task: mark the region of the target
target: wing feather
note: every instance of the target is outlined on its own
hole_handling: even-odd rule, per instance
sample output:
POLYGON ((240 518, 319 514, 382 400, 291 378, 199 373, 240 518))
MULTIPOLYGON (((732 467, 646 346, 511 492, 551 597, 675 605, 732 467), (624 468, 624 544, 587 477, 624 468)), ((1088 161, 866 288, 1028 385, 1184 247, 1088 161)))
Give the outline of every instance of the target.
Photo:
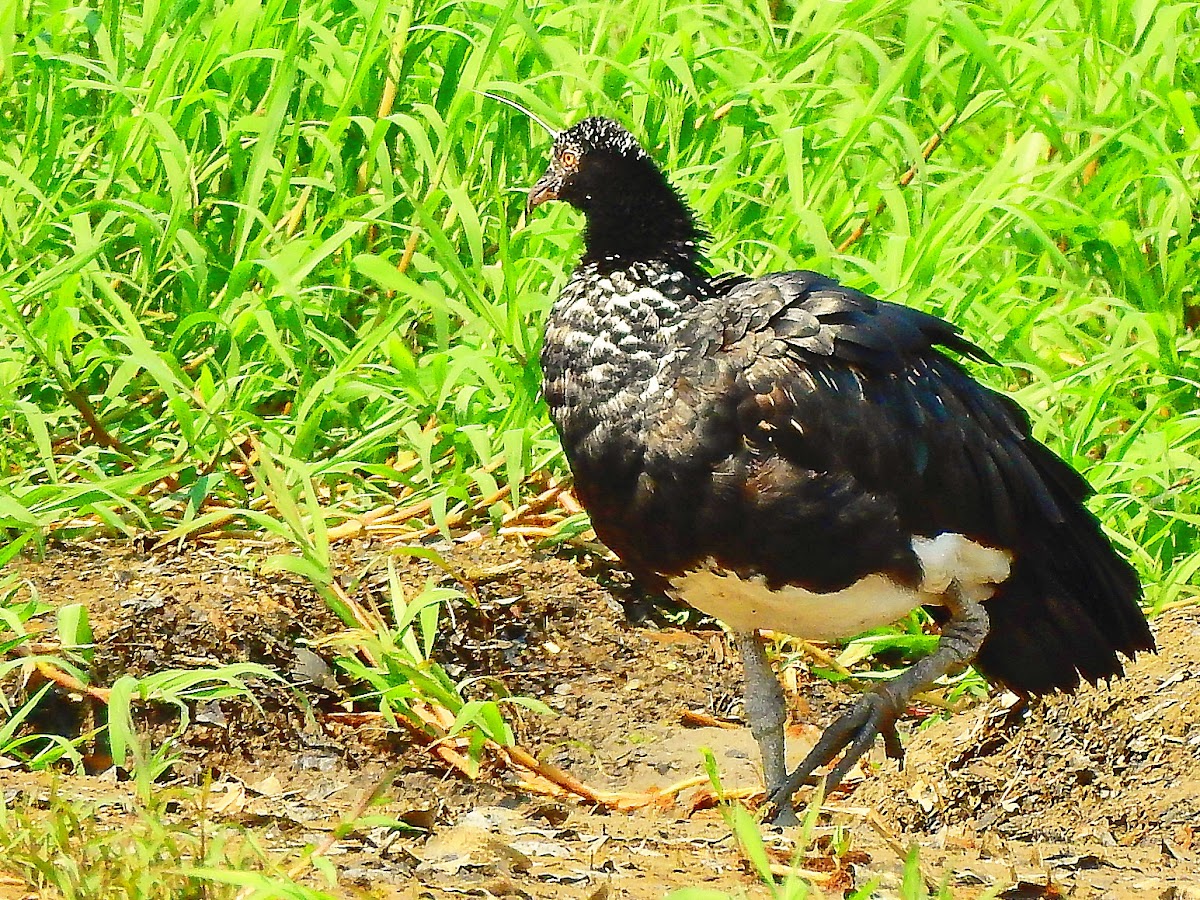
POLYGON ((995 624, 979 658, 987 671, 1018 690, 1042 692, 1120 673, 1117 653, 1152 648, 1153 642, 1137 604, 1141 588, 1131 566, 1112 549, 1094 516, 1081 504, 1092 491, 1085 480, 1032 436, 1029 419, 1016 403, 976 382, 946 351, 983 361, 992 360, 950 324, 925 313, 876 300, 812 272, 794 272, 734 283, 695 320, 694 327, 722 335, 717 349, 699 333, 683 334, 683 345, 694 349, 681 363, 693 367, 698 354, 708 357, 707 380, 734 412, 722 421, 733 421, 759 496, 779 496, 780 504, 761 504, 739 514, 741 528, 772 532, 769 545, 815 571, 824 555, 839 555, 826 584, 879 568, 880 553, 901 571, 906 563, 898 543, 914 535, 963 534, 981 543, 1010 550, 1016 558, 1012 578, 990 603, 995 624), (778 511, 790 494, 793 499, 790 517, 778 511))

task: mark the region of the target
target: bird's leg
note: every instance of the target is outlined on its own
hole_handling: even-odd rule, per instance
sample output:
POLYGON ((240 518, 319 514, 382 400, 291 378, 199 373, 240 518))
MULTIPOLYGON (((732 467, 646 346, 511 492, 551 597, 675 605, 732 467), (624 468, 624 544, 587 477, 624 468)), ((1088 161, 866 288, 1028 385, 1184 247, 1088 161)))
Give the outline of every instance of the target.
POLYGON ((791 795, 809 779, 815 770, 828 764, 844 749, 844 754, 827 778, 826 790, 832 790, 860 757, 870 749, 876 736, 882 733, 888 757, 902 759, 903 751, 895 730, 895 721, 905 710, 912 695, 928 686, 955 667, 974 659, 988 631, 989 621, 987 613, 981 604, 963 596, 955 584, 951 584, 947 605, 953 614, 945 625, 935 651, 915 664, 901 675, 881 684, 861 697, 852 709, 829 726, 804 760, 769 797, 769 802, 779 813, 792 812, 791 795))
MULTIPOLYGON (((783 691, 768 661, 762 641, 756 631, 738 633, 737 640, 743 663, 745 680, 744 695, 745 712, 753 735, 760 747, 767 798, 775 797, 787 778, 785 750, 785 726, 787 711, 783 691)), ((798 823, 790 804, 790 791, 784 804, 778 805, 775 820, 778 824, 789 825, 798 823)))

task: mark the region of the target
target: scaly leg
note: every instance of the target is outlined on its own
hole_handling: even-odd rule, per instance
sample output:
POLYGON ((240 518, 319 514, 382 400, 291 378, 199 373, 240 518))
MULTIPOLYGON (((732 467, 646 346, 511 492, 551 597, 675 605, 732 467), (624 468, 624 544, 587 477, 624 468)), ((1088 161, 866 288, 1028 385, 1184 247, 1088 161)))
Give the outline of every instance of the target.
MULTIPOLYGON (((775 797, 787 779, 784 729, 787 713, 783 691, 767 659, 763 643, 757 632, 737 633, 737 640, 743 663, 745 676, 744 704, 751 731, 759 746, 762 759, 767 798, 775 797)), ((799 824, 790 803, 791 792, 787 792, 786 803, 777 805, 775 820, 780 825, 799 824)))
POLYGON ((988 632, 989 618, 981 604, 963 597, 955 585, 951 585, 947 605, 953 614, 945 625, 935 651, 909 668, 905 673, 880 685, 862 696, 852 709, 829 726, 805 759, 768 798, 777 811, 774 818, 787 814, 792 815, 792 795, 800 786, 808 781, 815 770, 829 764, 841 751, 845 752, 826 780, 826 791, 833 790, 858 759, 870 749, 876 736, 882 733, 889 758, 903 758, 903 751, 895 730, 895 722, 906 708, 911 697, 957 666, 973 660, 988 632))

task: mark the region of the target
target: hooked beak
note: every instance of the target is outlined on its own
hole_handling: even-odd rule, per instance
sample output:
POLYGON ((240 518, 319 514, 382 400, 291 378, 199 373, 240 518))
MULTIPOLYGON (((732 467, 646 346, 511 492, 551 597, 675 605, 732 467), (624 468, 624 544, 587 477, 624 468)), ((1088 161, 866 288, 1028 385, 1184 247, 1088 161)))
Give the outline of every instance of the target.
POLYGON ((551 167, 541 177, 529 192, 526 206, 527 214, 532 212, 539 205, 548 201, 558 199, 558 192, 562 185, 561 177, 551 167))

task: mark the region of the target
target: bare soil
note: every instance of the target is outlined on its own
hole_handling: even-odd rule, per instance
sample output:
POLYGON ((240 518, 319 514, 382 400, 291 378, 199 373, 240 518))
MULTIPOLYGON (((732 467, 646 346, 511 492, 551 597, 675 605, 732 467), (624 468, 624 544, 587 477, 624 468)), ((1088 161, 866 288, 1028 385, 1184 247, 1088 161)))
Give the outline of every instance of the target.
MULTIPOLYGON (((706 887, 752 897, 765 896, 718 810, 690 810, 700 788, 671 805, 618 814, 530 791, 516 773, 491 763, 473 781, 447 770, 427 749, 373 717, 354 714, 353 686, 332 666, 336 652, 320 641, 342 627, 305 582, 292 576, 260 574, 265 550, 232 541, 215 549, 149 553, 125 542, 54 547, 42 561, 22 561, 11 566, 44 601, 87 605, 97 641, 92 683, 108 685, 121 675, 248 661, 266 665, 291 683, 254 682, 256 704, 234 699, 195 704, 169 779, 194 786, 211 779, 205 815, 250 830, 267 846, 293 850, 318 841, 385 784, 371 813, 421 826, 411 833, 380 826, 353 831, 329 851, 347 895, 428 898, 467 896, 660 898, 676 887, 706 887)), ((998 890, 1001 897, 1200 898, 1200 610, 1170 612, 1154 622, 1161 653, 1132 663, 1125 679, 1019 710, 1004 696, 906 733, 907 759, 902 771, 879 753, 827 804, 819 825, 820 847, 803 865, 826 874, 816 895, 841 896, 874 880, 878 897, 897 897, 906 846, 918 842, 925 872, 963 898, 998 890)), ((394 558, 407 587, 469 585, 475 600, 456 603, 436 653, 455 680, 476 679, 470 691, 535 696, 557 710, 557 717, 517 714, 517 738, 530 752, 598 789, 639 791, 703 774, 700 748, 711 748, 727 789, 758 786, 756 749, 747 729, 685 726, 686 711, 739 722, 741 670, 725 636, 715 626, 678 628, 602 559, 475 542, 438 545, 454 576, 420 559, 394 558)), ((96 775, 3 773, 5 801, 43 797, 48 790, 121 806, 129 794, 100 751, 88 760, 96 775)), ((797 756, 855 694, 801 670, 796 673, 791 738, 797 756)), ((338 560, 347 588, 382 600, 387 555, 364 545, 338 560)), ((64 695, 36 726, 71 734, 98 712, 64 695)), ((160 741, 177 731, 173 710, 149 711, 141 724, 160 741)), ((765 832, 784 863, 792 856, 788 834, 765 832)))

